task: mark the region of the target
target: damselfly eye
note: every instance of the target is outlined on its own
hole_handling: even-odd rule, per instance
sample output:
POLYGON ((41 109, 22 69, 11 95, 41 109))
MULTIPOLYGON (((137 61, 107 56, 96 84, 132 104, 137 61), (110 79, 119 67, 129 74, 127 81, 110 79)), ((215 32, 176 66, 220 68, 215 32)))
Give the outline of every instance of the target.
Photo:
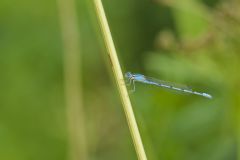
POLYGON ((126 74, 125 72, 125 78, 129 78, 133 76, 132 75, 131 72, 127 72, 126 74))

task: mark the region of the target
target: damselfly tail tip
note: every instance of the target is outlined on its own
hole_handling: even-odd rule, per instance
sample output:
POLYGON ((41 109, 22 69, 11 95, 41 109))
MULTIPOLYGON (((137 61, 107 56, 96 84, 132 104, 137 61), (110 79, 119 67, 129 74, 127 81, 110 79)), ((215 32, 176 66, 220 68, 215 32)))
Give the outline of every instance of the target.
POLYGON ((212 96, 210 94, 204 93, 202 95, 207 98, 212 99, 212 96))

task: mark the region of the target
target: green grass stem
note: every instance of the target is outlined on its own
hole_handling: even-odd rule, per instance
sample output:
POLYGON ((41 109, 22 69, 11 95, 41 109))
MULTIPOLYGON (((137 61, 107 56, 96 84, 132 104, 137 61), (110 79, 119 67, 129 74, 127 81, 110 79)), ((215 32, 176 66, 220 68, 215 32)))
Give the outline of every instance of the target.
POLYGON ((131 134, 135 148, 137 155, 139 160, 145 160, 147 159, 142 141, 140 135, 136 120, 134 114, 130 100, 125 83, 124 84, 124 79, 120 64, 118 59, 117 54, 111 34, 110 30, 105 14, 103 6, 101 0, 94 0, 96 11, 100 24, 102 30, 105 43, 110 59, 115 78, 119 91, 126 117, 131 134))
POLYGON ((59 12, 60 23, 62 35, 63 43, 63 62, 64 60, 63 67, 64 71, 65 93, 66 104, 67 122, 68 127, 69 155, 69 160, 87 160, 88 154, 86 141, 85 126, 85 116, 83 110, 83 103, 81 81, 81 59, 80 38, 79 27, 77 21, 76 5, 74 0, 57 0, 58 4, 59 12))

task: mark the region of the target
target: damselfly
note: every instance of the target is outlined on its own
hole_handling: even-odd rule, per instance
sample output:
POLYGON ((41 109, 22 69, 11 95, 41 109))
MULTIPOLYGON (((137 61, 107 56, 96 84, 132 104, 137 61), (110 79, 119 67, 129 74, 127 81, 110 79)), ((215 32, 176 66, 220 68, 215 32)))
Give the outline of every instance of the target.
POLYGON ((135 90, 135 82, 139 82, 147 84, 155 85, 161 87, 171 89, 182 92, 186 93, 193 94, 205 97, 211 99, 213 97, 210 94, 204 93, 199 92, 191 90, 191 89, 185 86, 180 86, 180 87, 173 83, 168 82, 156 79, 149 77, 147 77, 141 74, 136 74, 129 72, 128 71, 125 75, 129 83, 129 85, 133 84, 133 93, 135 90))

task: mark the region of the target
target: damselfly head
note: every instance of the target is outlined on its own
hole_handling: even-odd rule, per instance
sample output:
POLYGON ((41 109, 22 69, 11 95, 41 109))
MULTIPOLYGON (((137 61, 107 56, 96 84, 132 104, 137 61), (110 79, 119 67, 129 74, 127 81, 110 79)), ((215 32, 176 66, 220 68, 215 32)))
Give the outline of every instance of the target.
POLYGON ((125 72, 125 78, 129 79, 129 78, 133 77, 132 76, 131 72, 127 72, 126 74, 125 72))

